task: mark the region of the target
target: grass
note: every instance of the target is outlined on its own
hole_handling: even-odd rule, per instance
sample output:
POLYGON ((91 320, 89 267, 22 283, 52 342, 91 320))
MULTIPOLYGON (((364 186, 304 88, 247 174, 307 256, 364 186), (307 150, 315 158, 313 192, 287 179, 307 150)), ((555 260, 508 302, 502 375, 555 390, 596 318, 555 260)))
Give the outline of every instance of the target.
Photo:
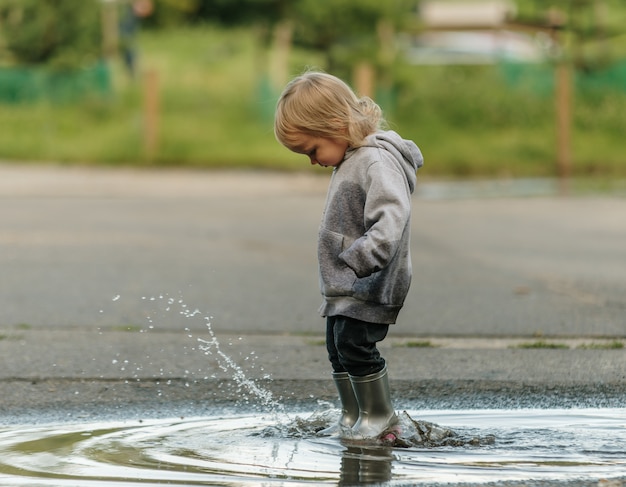
POLYGON ((130 332, 134 333, 141 332, 143 328, 141 327, 142 326, 129 324, 130 325, 125 325, 113 326, 112 329, 113 331, 130 332))
POLYGON ((576 348, 583 349, 608 350, 620 350, 624 348, 624 343, 618 340, 614 340, 609 342, 604 343, 600 343, 594 342, 595 343, 585 344, 581 345, 576 348))
POLYGON ((429 340, 421 340, 419 341, 409 341, 401 343, 396 344, 392 345, 398 347, 419 348, 437 348, 438 346, 431 341, 429 340))
POLYGON ((519 344, 511 348, 530 349, 569 349, 569 346, 565 344, 548 342, 541 340, 533 342, 519 344))
MULTIPOLYGON (((523 343, 511 347, 511 348, 530 349, 569 349, 570 347, 564 343, 547 342, 543 340, 533 342, 523 343)), ((611 350, 624 349, 624 343, 619 340, 611 340, 613 341, 601 342, 595 342, 587 344, 582 344, 575 348, 579 349, 611 350)))
MULTIPOLYGON (((212 25, 201 28, 146 32, 140 38, 140 71, 157 70, 159 82, 159 147, 153 158, 144 152, 143 76, 130 81, 117 61, 111 64, 113 91, 108 98, 93 97, 77 103, 4 104, 0 110, 0 158, 5 160, 50 161, 78 164, 250 168, 311 171, 307 161, 279 146, 272 134, 272 111, 281 86, 272 83, 267 68, 271 54, 260 45, 253 29, 223 29, 212 25)), ((439 177, 538 177, 555 175, 554 109, 551 97, 519 83, 512 83, 502 66, 412 66, 397 63, 392 72, 395 83, 392 95, 379 97, 397 101, 383 105, 392 128, 417 142, 425 153, 426 165, 422 174, 439 177)), ((626 131, 626 91, 614 90, 577 93, 572 130, 573 176, 611 179, 626 178, 626 157, 623 153, 623 135, 626 131)), ((288 70, 294 75, 309 66, 323 66, 320 53, 293 49, 288 70)))

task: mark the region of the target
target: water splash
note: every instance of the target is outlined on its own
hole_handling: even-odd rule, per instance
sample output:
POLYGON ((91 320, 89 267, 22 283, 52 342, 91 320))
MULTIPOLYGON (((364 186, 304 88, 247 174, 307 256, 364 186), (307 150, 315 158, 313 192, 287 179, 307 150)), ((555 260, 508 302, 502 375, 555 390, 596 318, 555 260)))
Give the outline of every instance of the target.
MULTIPOLYGON (((227 374, 232 383, 228 384, 229 388, 235 386, 239 397, 238 401, 244 402, 247 407, 250 403, 258 409, 280 416, 289 416, 280 398, 275 398, 273 393, 248 376, 245 369, 224 350, 212 326, 212 316, 188 305, 180 294, 175 297, 163 293, 158 295, 144 296, 139 299, 149 305, 145 315, 146 327, 129 326, 130 331, 134 329, 140 333, 159 332, 160 324, 171 321, 172 315, 177 315, 183 318, 182 330, 189 340, 189 344, 183 346, 185 354, 201 353, 205 356, 214 358, 219 369, 227 374), (209 339, 194 336, 193 329, 205 329, 209 339)), ((131 373, 133 381, 141 382, 140 374, 144 368, 142 362, 123 357, 118 352, 111 363, 119 368, 120 372, 131 373)), ((185 387, 203 380, 216 379, 216 374, 208 371, 209 363, 195 370, 184 369, 185 387)), ((157 382, 158 386, 167 386, 172 384, 171 376, 177 375, 161 368, 158 375, 165 380, 157 382), (171 378, 165 379, 168 374, 171 378)), ((248 367, 255 368, 256 353, 252 351, 249 355, 242 358, 248 367)), ((121 297, 117 294, 111 301, 119 301, 121 297)), ((145 359, 150 360, 151 356, 146 354, 145 359)), ((158 389, 158 394, 162 396, 162 389, 158 389)), ((267 375, 264 379, 270 379, 267 375)))
MULTIPOLYGON (((393 429, 397 434, 392 442, 386 442, 376 438, 361 440, 352 439, 349 431, 337 438, 346 446, 374 447, 407 448, 475 447, 495 444, 496 438, 494 434, 479 435, 451 429, 429 421, 412 418, 406 410, 399 415, 399 427, 393 429)), ((327 409, 314 412, 308 418, 295 417, 288 423, 281 425, 273 425, 252 434, 266 437, 274 437, 305 438, 317 435, 319 431, 335 423, 339 416, 339 411, 335 409, 327 409)))
POLYGON ((274 398, 273 394, 268 390, 258 385, 254 380, 247 377, 243 370, 230 356, 223 352, 217 339, 212 330, 209 321, 207 325, 212 340, 205 340, 201 338, 196 338, 200 344, 199 349, 207 355, 215 354, 218 358, 218 362, 221 369, 226 372, 231 372, 233 379, 239 387, 245 389, 259 399, 264 407, 270 408, 271 411, 282 414, 287 414, 283 404, 274 398))

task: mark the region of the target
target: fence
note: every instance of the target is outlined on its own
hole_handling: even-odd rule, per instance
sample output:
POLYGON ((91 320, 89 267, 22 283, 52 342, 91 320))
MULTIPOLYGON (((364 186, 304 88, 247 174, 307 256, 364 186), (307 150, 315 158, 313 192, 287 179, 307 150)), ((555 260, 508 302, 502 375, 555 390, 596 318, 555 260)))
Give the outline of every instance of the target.
MULTIPOLYGON (((507 82, 513 86, 528 89, 535 93, 548 96, 554 92, 554 67, 548 64, 528 64, 504 62, 500 65, 507 82)), ((626 93, 626 59, 603 68, 586 71, 582 70, 575 70, 573 77, 573 82, 575 90, 583 93, 587 92, 616 90, 626 93)))
POLYGON ((7 103, 27 103, 42 100, 46 100, 59 103, 75 101, 92 95, 105 96, 111 93, 111 77, 109 67, 103 62, 91 67, 69 71, 52 71, 41 68, 7 67, 0 68, 0 102, 7 103))

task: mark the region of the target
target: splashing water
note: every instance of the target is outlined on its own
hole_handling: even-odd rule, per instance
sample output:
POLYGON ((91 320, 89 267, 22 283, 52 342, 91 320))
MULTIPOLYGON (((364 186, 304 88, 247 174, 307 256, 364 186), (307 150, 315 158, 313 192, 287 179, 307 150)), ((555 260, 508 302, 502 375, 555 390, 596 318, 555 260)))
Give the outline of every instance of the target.
MULTIPOLYGON (((184 322, 183 327, 187 337, 194 345, 184 346, 185 351, 202 352, 205 356, 214 358, 219 369, 228 374, 238 391, 244 391, 253 398, 256 407, 276 415, 288 415, 283 404, 272 393, 246 374, 245 370, 229 355, 224 351, 212 327, 212 321, 213 317, 197 308, 190 307, 181 296, 173 297, 165 293, 157 295, 140 297, 142 301, 149 304, 150 308, 145 317, 148 327, 139 329, 139 333, 147 333, 157 331, 160 320, 168 320, 172 313, 181 316, 184 322), (197 337, 190 331, 194 329, 205 329, 208 334, 208 339, 197 337)), ((112 361, 113 366, 118 364, 120 371, 127 373, 127 369, 134 369, 134 377, 137 382, 141 380, 138 375, 143 369, 142 364, 117 356, 112 361)), ((200 368, 196 371, 184 370, 184 376, 194 381, 200 380, 195 375, 205 380, 216 377, 208 373, 204 368, 200 368)), ((256 357, 254 351, 248 356, 243 358, 245 362, 253 363, 256 357)), ((118 302, 122 296, 116 294, 111 301, 118 302)), ((165 376, 167 371, 160 369, 160 375, 165 376)), ((184 384, 189 387, 189 379, 184 384)), ((167 380, 166 385, 170 384, 172 380, 167 380)), ((242 393, 244 400, 248 396, 242 393)), ((150 355, 145 357, 150 360, 150 355)))
MULTIPOLYGON (((255 380, 249 377, 241 366, 228 354, 224 352, 212 326, 213 317, 187 305, 182 297, 174 298, 166 294, 161 294, 157 296, 143 297, 141 299, 151 304, 153 308, 145 318, 148 323, 148 331, 155 330, 155 320, 166 317, 168 313, 176 313, 184 318, 186 322, 184 328, 188 338, 198 344, 197 350, 216 359, 218 367, 229 376, 236 386, 238 391, 245 391, 254 399, 254 407, 274 415, 275 422, 268 429, 263 431, 263 435, 283 435, 292 436, 299 433, 293 430, 294 425, 304 433, 313 433, 326 427, 337 420, 335 416, 338 412, 330 403, 318 402, 319 406, 325 406, 324 410, 306 421, 292 420, 280 398, 275 398, 272 392, 258 384, 255 380), (208 339, 195 337, 190 330, 199 324, 208 332, 208 339)), ((424 421, 414 421, 406 412, 400 417, 403 421, 402 434, 387 443, 387 446, 406 447, 421 445, 438 446, 447 445, 486 444, 491 440, 478 438, 468 439, 460 437, 452 431, 424 421)), ((119 361, 115 358, 114 362, 120 364, 120 370, 124 372, 129 365, 129 359, 119 361)), ((141 371, 142 365, 134 363, 135 370, 141 371)), ((374 441, 365 443, 375 445, 381 443, 374 441)), ((120 296, 116 295, 112 301, 119 301, 120 296)), ((349 432, 345 435, 344 440, 349 440, 349 432)), ((185 370, 186 374, 190 374, 189 370, 185 370)), ((141 332, 147 331, 141 328, 141 332)), ((245 357, 245 361, 251 357, 245 357)))
POLYGON ((210 325, 210 321, 207 321, 207 326, 212 340, 205 340, 201 338, 196 338, 200 344, 199 348, 207 355, 215 353, 217 355, 220 368, 225 372, 229 371, 233 373, 232 378, 239 386, 246 389, 261 401, 262 405, 269 408, 276 413, 286 414, 283 404, 274 399, 273 394, 269 391, 261 387, 253 380, 247 377, 242 368, 229 356, 221 350, 219 343, 212 330, 210 325))

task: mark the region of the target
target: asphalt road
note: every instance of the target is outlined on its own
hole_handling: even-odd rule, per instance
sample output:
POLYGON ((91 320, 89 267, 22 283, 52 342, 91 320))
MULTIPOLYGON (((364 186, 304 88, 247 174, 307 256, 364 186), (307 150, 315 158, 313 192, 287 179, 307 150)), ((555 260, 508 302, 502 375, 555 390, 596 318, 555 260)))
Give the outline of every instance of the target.
MULTIPOLYGON (((25 325, 44 328, 132 325, 145 326, 148 307, 142 298, 168 295, 212 316, 215 330, 246 333, 316 333, 323 325, 316 313, 319 302, 315 256, 316 234, 328 178, 255 173, 144 172, 0 166, 1 282, 1 326, 25 325)), ((435 198, 427 182, 414 199, 412 244, 414 275, 412 289, 394 333, 413 336, 626 336, 626 199, 611 198, 435 198)), ((167 319, 157 326, 178 329, 180 323, 167 319)), ((202 321, 190 326, 204 328, 202 321)))
MULTIPOLYGON (((0 164, 0 408, 7 417, 47 407, 59 412, 120 405, 159 408, 160 400, 199 404, 198 395, 222 402, 239 395, 238 388, 229 393, 216 384, 233 379, 233 367, 224 366, 216 349, 202 350, 202 341, 216 340, 227 355, 251 377, 267 381, 277 392, 288 390, 293 398, 332 397, 322 337, 324 322, 316 313, 319 302, 315 251, 317 230, 329 173, 291 175, 261 172, 142 171, 0 164), (157 386, 166 380, 173 384, 164 392, 157 386)), ((626 349, 595 348, 626 341, 626 198, 611 196, 566 197, 554 195, 545 182, 462 185, 422 182, 413 200, 412 244, 414 279, 406 305, 383 347, 390 366, 391 381, 399 398, 436 404, 492 405, 496 395, 503 406, 541 400, 547 407, 579 402, 623 408, 626 377, 626 349), (513 346, 541 340, 568 348, 524 350, 513 346)))

